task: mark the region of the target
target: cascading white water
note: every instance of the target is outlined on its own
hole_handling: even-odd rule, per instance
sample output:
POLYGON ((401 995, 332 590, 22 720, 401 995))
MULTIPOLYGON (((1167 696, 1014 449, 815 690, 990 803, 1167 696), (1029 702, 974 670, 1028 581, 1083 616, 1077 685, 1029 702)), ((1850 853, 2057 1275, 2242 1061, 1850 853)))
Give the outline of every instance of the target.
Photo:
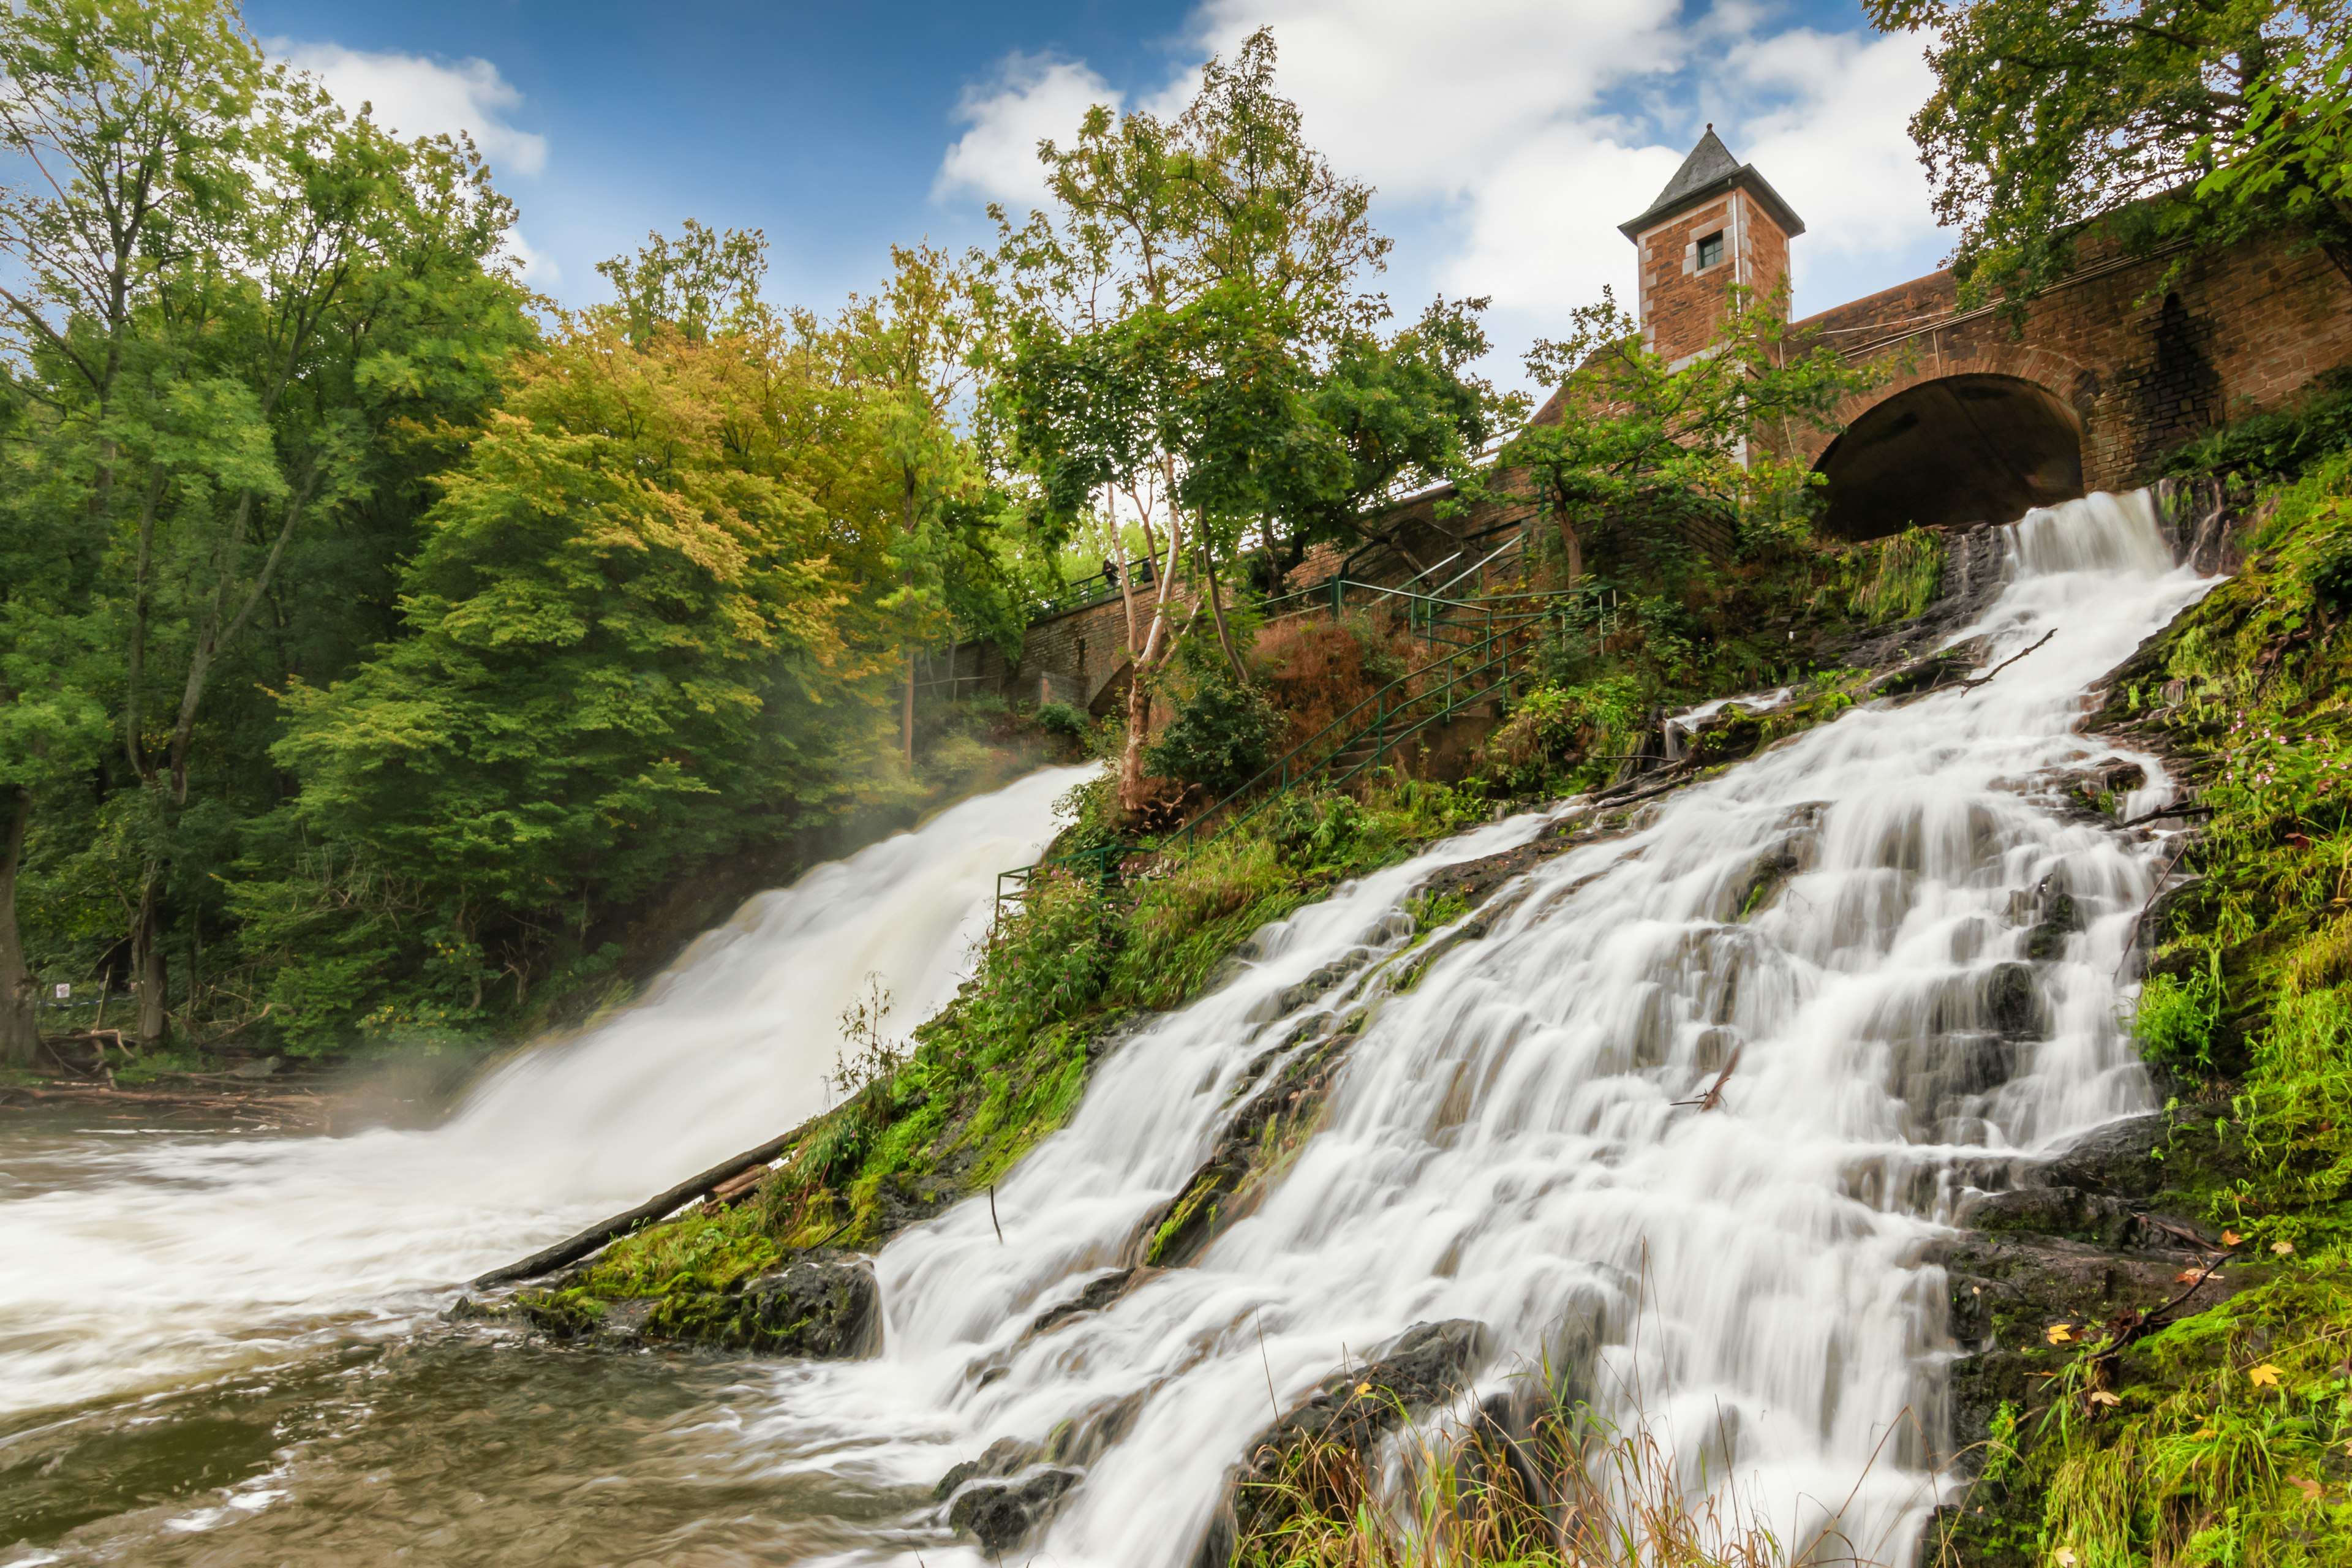
MULTIPOLYGON (((2084 688, 2205 588, 2170 563, 2147 496, 2099 496, 2031 515, 2009 531, 2009 584, 1979 625, 1988 668, 2055 634, 1986 685, 1863 707, 1653 807, 1633 832, 1545 861, 1486 911, 1489 933, 1449 947, 1411 990, 1385 994, 1380 958, 1406 940, 1399 902, 1437 868, 1524 842, 1544 820, 1497 824, 1346 889, 1260 937, 1261 957, 1225 987, 1118 1047, 1075 1115, 997 1190, 993 1209, 969 1204, 899 1238, 879 1258, 888 1328, 879 1360, 782 1369, 772 1411, 748 1432, 782 1471, 885 1487, 921 1486, 999 1437, 1034 1442, 1118 1406, 1124 1433, 1096 1456, 1036 1550, 1036 1561, 1136 1568, 1187 1562, 1249 1436, 1323 1376, 1422 1320, 1477 1319, 1499 1346, 1478 1392, 1499 1391, 1547 1357, 1592 1402, 1670 1437, 1685 1464, 1795 1548, 1833 1531, 1845 1552, 1900 1561, 1938 1487, 1941 1279, 1921 1254, 1948 1218, 1955 1162, 2045 1147, 2147 1102, 2111 978, 2156 868, 2147 849, 2051 808, 2049 776, 2115 752, 2073 732, 2084 688), (1265 1199, 1189 1267, 1158 1273, 1111 1306, 1033 1337, 1025 1326, 1117 1263, 1137 1227, 1205 1158, 1264 1052, 1362 1004, 1375 1009, 1342 1068, 1325 1121, 1265 1199), (2063 884, 2086 924, 2032 975, 2038 1027, 2000 1032, 1996 983, 2023 951, 2019 894, 2063 884), (1740 907, 1764 855, 1795 867, 1757 910, 1740 907), (1290 987, 1335 963, 1351 977, 1292 1007, 1290 987), (1738 1050, 1721 1110, 1675 1105, 1701 1092, 1738 1050)), ((984 1563, 919 1513, 832 1560, 984 1563)), ((2169 798, 2157 759, 2126 752, 2149 773, 2129 812, 2169 798)))
POLYGON ((446 1303, 446 1287, 636 1202, 823 1109, 823 1079, 842 1048, 839 1016, 872 973, 895 995, 894 1026, 919 1020, 950 997, 990 916, 997 872, 1033 860, 1054 833, 1053 803, 1087 770, 1047 769, 747 902, 728 925, 704 936, 634 1005, 573 1037, 546 1044, 495 1073, 446 1124, 429 1131, 373 1131, 343 1140, 156 1136, 59 1154, 8 1182, 0 1214, 0 1415, 175 1383, 254 1362, 317 1333, 394 1331, 446 1303))

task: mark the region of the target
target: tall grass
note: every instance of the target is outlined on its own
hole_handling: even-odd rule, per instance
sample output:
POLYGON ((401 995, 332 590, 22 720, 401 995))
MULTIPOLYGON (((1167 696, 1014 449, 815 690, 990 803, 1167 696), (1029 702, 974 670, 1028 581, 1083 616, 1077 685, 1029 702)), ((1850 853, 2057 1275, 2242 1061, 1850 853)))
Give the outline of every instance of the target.
POLYGON ((1341 1448, 1311 1448, 1293 1456, 1276 1480, 1253 1483, 1276 1494, 1255 1512, 1282 1521, 1240 1542, 1234 1561, 1245 1568, 1816 1568, 1893 1560, 1895 1552, 1867 1558, 1853 1549, 1834 1518, 1793 1550, 1728 1487, 1689 1479, 1673 1446, 1646 1417, 1622 1428, 1587 1408, 1554 1403, 1517 1439, 1486 1421, 1468 1432, 1432 1433, 1408 1428, 1389 1468, 1400 1480, 1382 1494, 1356 1456, 1341 1448))

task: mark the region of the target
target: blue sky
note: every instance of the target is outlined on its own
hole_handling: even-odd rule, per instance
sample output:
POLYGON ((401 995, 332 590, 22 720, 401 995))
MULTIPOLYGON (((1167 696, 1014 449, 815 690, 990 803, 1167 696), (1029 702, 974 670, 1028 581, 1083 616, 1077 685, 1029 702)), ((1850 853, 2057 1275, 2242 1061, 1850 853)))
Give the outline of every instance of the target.
POLYGON ((593 264, 686 218, 766 230, 773 250, 772 297, 824 310, 882 276, 890 242, 925 238, 957 247, 986 238, 989 198, 1022 205, 1034 184, 1034 139, 1066 133, 1088 101, 1162 107, 1183 99, 1199 61, 1265 22, 1276 30, 1284 89, 1301 102, 1309 136, 1344 170, 1379 187, 1375 220, 1399 242, 1384 285, 1402 315, 1437 293, 1492 295, 1500 373, 1524 343, 1612 283, 1630 296, 1633 252, 1612 226, 1644 206, 1709 120, 1740 157, 1755 162, 1811 225, 1796 249, 1798 310, 1807 312, 1932 269, 1945 250, 1903 122, 1929 87, 1917 40, 1872 35, 1853 1, 1666 0, 1168 0, 1006 5, 550 4, 543 0, 248 0, 247 22, 278 54, 319 72, 341 98, 368 98, 402 132, 471 129, 521 211, 516 243, 539 287, 572 304, 604 297, 593 264))

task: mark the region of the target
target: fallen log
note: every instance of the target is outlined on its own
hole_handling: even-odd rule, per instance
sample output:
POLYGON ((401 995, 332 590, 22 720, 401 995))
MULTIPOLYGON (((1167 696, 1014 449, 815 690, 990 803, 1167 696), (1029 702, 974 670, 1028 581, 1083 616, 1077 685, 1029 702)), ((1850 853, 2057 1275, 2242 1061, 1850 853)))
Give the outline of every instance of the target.
POLYGON ((514 1263, 476 1278, 471 1283, 476 1288, 486 1288, 535 1278, 581 1259, 645 1223, 659 1219, 758 1166, 764 1166, 793 1143, 798 1135, 796 1130, 735 1156, 652 1199, 514 1263))

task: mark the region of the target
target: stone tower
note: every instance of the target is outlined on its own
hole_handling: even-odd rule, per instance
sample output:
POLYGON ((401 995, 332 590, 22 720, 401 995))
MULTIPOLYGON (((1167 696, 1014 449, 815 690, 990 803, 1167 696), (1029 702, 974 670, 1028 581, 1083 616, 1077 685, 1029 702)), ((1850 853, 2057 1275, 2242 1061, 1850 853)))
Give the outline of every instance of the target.
POLYGON ((1727 286, 1741 283, 1769 300, 1788 274, 1790 240, 1804 232, 1804 223, 1754 168, 1738 163, 1710 126, 1648 211, 1619 226, 1638 249, 1638 308, 1644 342, 1654 352, 1679 364, 1707 346, 1719 321, 1727 286))

